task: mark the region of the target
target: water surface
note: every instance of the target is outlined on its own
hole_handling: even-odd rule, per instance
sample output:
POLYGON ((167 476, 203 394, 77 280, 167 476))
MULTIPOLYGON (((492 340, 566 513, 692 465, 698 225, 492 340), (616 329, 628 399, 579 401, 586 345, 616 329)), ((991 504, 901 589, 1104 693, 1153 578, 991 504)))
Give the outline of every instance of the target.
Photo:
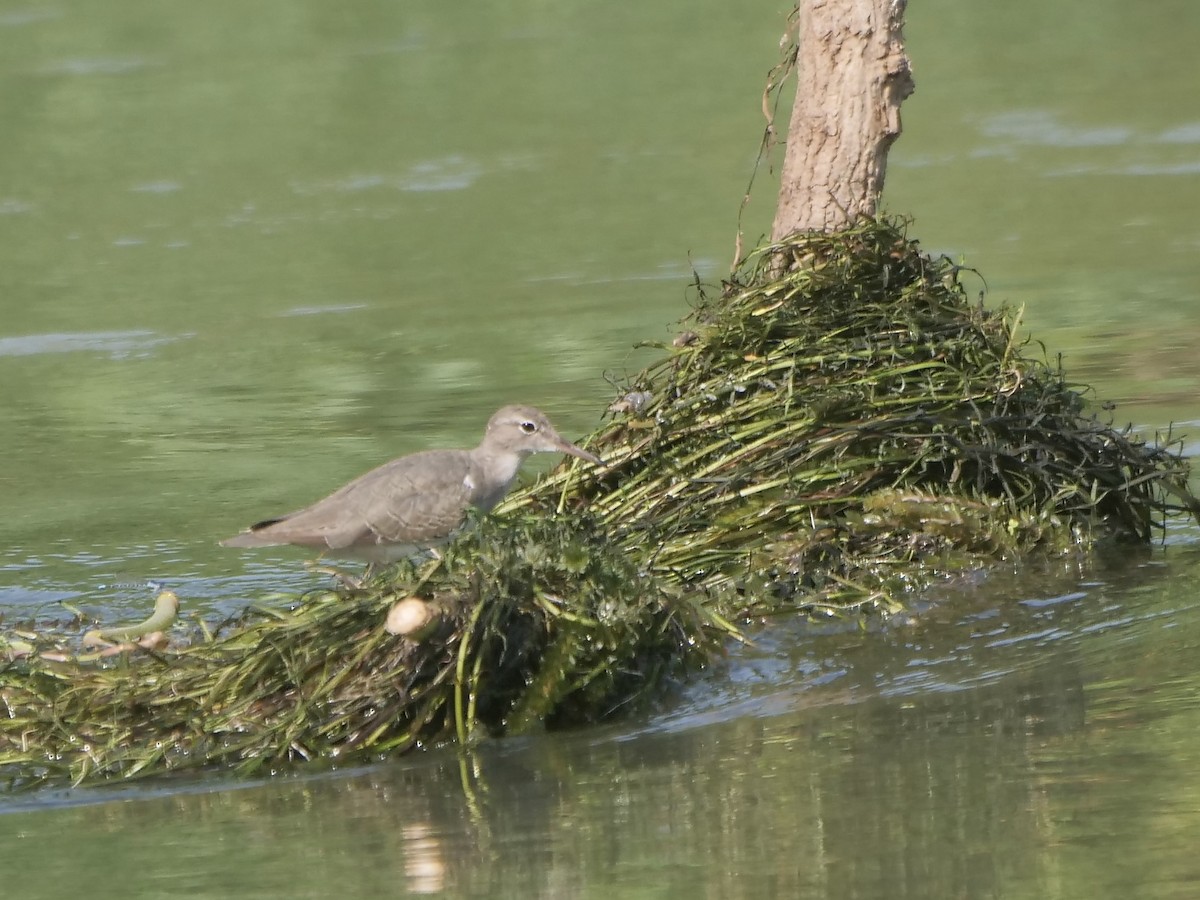
MULTIPOLYGON (((0 2, 0 411, 0 611, 5 617, 142 616, 160 583, 184 596, 186 614, 220 616, 267 592, 313 586, 300 552, 225 552, 215 542, 259 517, 293 508, 403 451, 470 444, 500 403, 536 403, 571 437, 593 428, 613 392, 605 377, 641 366, 636 340, 665 339, 687 309, 692 272, 713 283, 726 273, 762 126, 758 93, 776 56, 782 9, 711 4, 600 5, 262 2, 195 5, 0 2)), ((913 619, 868 631, 778 628, 638 718, 595 729, 487 744, 465 758, 444 747, 362 770, 237 785, 220 775, 122 790, 56 791, 0 800, 0 851, 6 892, 24 896, 369 896, 436 892, 472 896, 1186 897, 1196 894, 1197 783, 1195 530, 1180 526, 1152 553, 1109 547, 1096 558, 999 572, 915 598, 913 619)), ((904 107, 905 134, 892 153, 885 202, 926 246, 978 268, 994 302, 1023 307, 1025 327, 1142 432, 1181 422, 1194 451, 1200 419, 1200 115, 1194 103, 1200 9, 1190 2, 929 3, 908 9, 918 92, 904 107)), ((743 224, 748 244, 769 228, 774 184, 761 170, 743 224)))

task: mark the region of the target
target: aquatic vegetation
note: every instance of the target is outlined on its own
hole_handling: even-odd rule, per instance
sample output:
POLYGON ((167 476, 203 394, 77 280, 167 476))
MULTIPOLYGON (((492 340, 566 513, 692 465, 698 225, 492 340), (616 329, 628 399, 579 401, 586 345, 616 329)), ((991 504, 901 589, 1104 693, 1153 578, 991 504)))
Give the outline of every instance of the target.
POLYGON ((603 469, 566 463, 549 477, 512 495, 492 518, 422 567, 405 562, 358 585, 321 590, 281 605, 252 605, 237 620, 214 625, 184 616, 166 648, 139 629, 106 629, 109 637, 143 639, 107 656, 78 652, 78 636, 25 630, 0 636, 1 772, 12 786, 101 777, 125 777, 217 766, 257 773, 302 760, 360 761, 430 742, 600 719, 660 691, 690 668, 713 663, 749 616, 878 614, 897 609, 936 574, 1030 553, 1058 553, 1106 539, 1148 542, 1173 513, 1200 509, 1187 490, 1187 465, 1170 441, 1152 444, 1089 413, 1082 392, 1017 333, 1015 315, 969 300, 961 266, 925 255, 896 222, 865 222, 843 233, 802 235, 758 251, 718 293, 704 293, 662 359, 621 386, 608 420, 584 444, 608 463, 603 469))

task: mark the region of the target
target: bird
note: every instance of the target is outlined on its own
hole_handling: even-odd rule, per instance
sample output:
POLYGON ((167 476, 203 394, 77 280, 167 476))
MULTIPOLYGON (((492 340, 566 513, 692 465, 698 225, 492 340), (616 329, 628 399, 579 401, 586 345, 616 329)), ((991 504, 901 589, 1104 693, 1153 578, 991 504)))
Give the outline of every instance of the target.
POLYGON ((294 545, 318 549, 326 556, 367 562, 371 566, 387 564, 426 553, 434 554, 461 529, 471 506, 488 513, 508 492, 524 459, 535 452, 562 452, 599 466, 604 464, 601 458, 560 437, 544 413, 530 406, 508 404, 491 416, 480 444, 472 449, 427 450, 399 457, 368 472, 311 505, 288 514, 261 521, 220 543, 224 547, 243 548, 294 545))

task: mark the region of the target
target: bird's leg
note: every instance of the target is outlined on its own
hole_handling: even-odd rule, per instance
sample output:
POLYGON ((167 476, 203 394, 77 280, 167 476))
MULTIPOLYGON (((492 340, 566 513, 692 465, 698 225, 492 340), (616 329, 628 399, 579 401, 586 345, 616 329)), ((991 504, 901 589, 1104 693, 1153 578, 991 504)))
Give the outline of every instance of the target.
POLYGON ((311 561, 305 564, 315 572, 328 575, 340 586, 346 589, 354 591, 361 591, 371 575, 372 563, 368 566, 362 577, 356 576, 349 572, 328 566, 318 565, 311 561))

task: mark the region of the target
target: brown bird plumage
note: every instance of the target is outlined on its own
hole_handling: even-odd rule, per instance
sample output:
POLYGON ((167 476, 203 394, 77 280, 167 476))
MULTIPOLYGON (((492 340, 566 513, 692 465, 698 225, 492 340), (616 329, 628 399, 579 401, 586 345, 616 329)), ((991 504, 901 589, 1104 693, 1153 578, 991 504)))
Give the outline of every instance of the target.
POLYGON ((301 510, 254 524, 250 529, 222 542, 225 547, 258 547, 291 544, 319 549, 329 555, 386 564, 445 544, 461 526, 470 506, 488 512, 506 495, 524 458, 536 452, 563 452, 602 466, 602 460, 562 438, 541 411, 527 406, 505 406, 491 417, 481 444, 472 450, 430 450, 403 456, 362 475, 325 498, 301 510))

